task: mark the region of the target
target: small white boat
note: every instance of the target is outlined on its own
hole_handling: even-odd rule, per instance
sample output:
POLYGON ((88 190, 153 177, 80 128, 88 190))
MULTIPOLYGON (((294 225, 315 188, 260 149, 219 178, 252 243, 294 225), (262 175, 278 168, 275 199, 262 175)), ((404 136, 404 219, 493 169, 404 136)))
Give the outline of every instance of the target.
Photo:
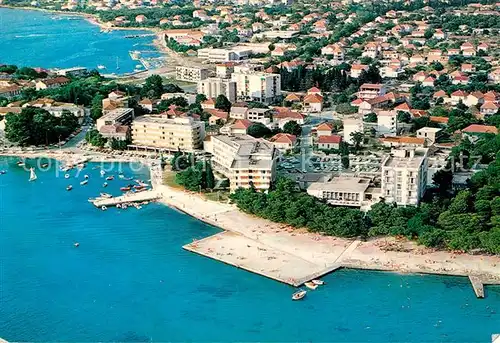
POLYGON ((34 168, 30 168, 30 176, 29 181, 35 181, 37 178, 36 174, 34 170, 34 168))
POLYGON ((312 290, 314 290, 319 286, 317 285, 312 282, 306 282, 304 285, 308 288, 312 290))
POLYGON ((100 173, 101 176, 103 176, 107 173, 103 170, 101 170, 100 173))
POLYGON ((118 203, 116 206, 116 208, 122 208, 121 204, 118 203))
POLYGON ((66 179, 70 178, 70 175, 69 174, 65 174, 64 176, 66 179))
POLYGON ((75 244, 74 242, 74 247, 79 247, 80 244, 77 242, 75 244))
POLYGON ((100 193, 100 195, 102 198, 106 198, 108 199, 114 197, 110 194, 106 193, 100 193))
POLYGON ((102 211, 106 211, 107 209, 107 207, 103 205, 101 208, 102 211))
POLYGON ((303 299, 306 295, 307 293, 308 292, 304 290, 300 290, 296 292, 292 295, 292 300, 294 300, 294 301, 303 299))
POLYGON ((319 286, 320 285, 324 285, 325 283, 323 280, 315 279, 311 281, 313 284, 314 282, 314 284, 319 286))
POLYGON ((106 177, 106 180, 109 181, 114 180, 114 176, 111 175, 111 176, 106 177))
POLYGON ((18 164, 16 165, 22 167, 26 165, 25 164, 23 161, 19 161, 15 164, 18 164))
POLYGON ((106 182, 104 182, 103 185, 104 188, 108 186, 108 183, 106 182))
POLYGON ((1 170, 0 173, 0 175, 3 175, 7 173, 5 170, 1 170))
POLYGON ((71 191, 73 189, 72 185, 68 185, 66 188, 67 191, 71 191))
POLYGON ((100 69, 105 69, 107 68, 103 65, 98 65, 97 68, 100 69))
POLYGON ((88 182, 88 180, 83 180, 85 181, 80 182, 80 185, 86 185, 88 182))
POLYGON ((89 179, 89 176, 88 175, 84 175, 85 180, 86 179, 89 179))

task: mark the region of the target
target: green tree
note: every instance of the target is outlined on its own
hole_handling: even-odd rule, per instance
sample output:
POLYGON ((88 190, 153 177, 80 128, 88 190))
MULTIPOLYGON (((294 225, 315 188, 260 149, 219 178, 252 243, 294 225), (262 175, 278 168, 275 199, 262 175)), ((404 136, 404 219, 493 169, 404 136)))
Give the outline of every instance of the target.
POLYGON ((91 130, 86 133, 85 140, 90 144, 97 147, 104 147, 107 141, 99 132, 98 130, 94 129, 92 130, 91 130))
POLYGON ((146 78, 145 83, 142 88, 142 92, 143 97, 147 97, 149 98, 156 99, 160 98, 164 91, 163 81, 160 75, 152 75, 146 78))
POLYGON ((295 121, 288 121, 283 127, 283 132, 297 136, 300 136, 302 129, 300 125, 295 121))
POLYGON ((221 94, 216 98, 215 107, 216 108, 222 110, 226 112, 229 112, 231 108, 231 103, 225 95, 221 94))
POLYGON ((102 116, 103 113, 101 112, 103 111, 102 102, 104 98, 102 95, 98 94, 97 94, 93 97, 92 101, 91 114, 91 118, 95 121, 102 116))
POLYGON ((371 123, 373 123, 377 122, 377 117, 376 113, 370 112, 372 113, 367 114, 364 118, 364 121, 371 123))
POLYGON ((249 135, 256 138, 260 138, 268 135, 271 134, 271 130, 263 124, 261 123, 253 123, 248 129, 247 131, 248 135, 249 135))
POLYGON ((211 164, 211 162, 206 162, 206 188, 210 189, 214 189, 216 184, 215 183, 215 179, 211 164))
POLYGON ((351 137, 354 143, 354 147, 355 151, 359 151, 361 145, 364 139, 364 133, 362 132, 357 131, 351 133, 351 137))

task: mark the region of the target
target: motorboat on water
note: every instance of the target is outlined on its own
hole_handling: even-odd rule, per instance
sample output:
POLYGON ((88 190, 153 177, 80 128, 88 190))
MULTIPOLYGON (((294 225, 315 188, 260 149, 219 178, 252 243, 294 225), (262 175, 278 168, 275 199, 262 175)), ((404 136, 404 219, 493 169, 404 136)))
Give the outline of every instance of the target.
POLYGON ((5 170, 0 170, 0 175, 3 175, 7 173, 5 170))
POLYGON ((34 170, 34 168, 30 168, 30 176, 29 181, 35 181, 37 178, 36 174, 34 170))
POLYGON ((105 189, 108 185, 108 183, 106 182, 105 183, 104 181, 103 186, 105 189))
POLYGON ((106 177, 106 180, 109 181, 114 180, 114 176, 111 175, 111 176, 106 177))
POLYGON ((131 189, 131 187, 129 186, 125 187, 121 187, 120 190, 120 191, 125 192, 130 191, 131 189))
POLYGON ((74 242, 74 247, 79 247, 80 245, 80 243, 76 242, 75 244, 74 242))
POLYGON ((107 207, 103 205, 102 207, 101 205, 101 210, 104 211, 108 210, 107 209, 107 207))
POLYGON ((135 185, 132 187, 136 190, 142 190, 146 188, 146 186, 142 185, 135 185))
POLYGON ((64 175, 65 179, 69 179, 70 177, 70 175, 68 174, 66 174, 64 175))
POLYGON ((80 182, 80 185, 86 185, 88 182, 88 180, 83 180, 85 181, 80 182))
POLYGON ((84 175, 85 180, 86 179, 89 179, 89 176, 88 175, 84 175))
POLYGON ((50 165, 47 163, 43 163, 42 165, 41 163, 41 168, 46 168, 50 165))
POLYGON ((315 279, 311 281, 313 284, 314 282, 314 284, 319 286, 320 285, 324 285, 325 283, 323 280, 315 279))
POLYGON ((66 188, 67 191, 71 191, 73 189, 72 185, 68 185, 66 188))
POLYGON ((103 170, 101 170, 100 173, 101 176, 103 176, 107 173, 103 170))
POLYGON ((303 299, 306 295, 307 293, 308 292, 304 290, 300 290, 296 292, 292 295, 292 300, 294 300, 294 301, 303 299))
POLYGON ((105 69, 107 68, 103 65, 98 65, 97 68, 101 70, 104 69, 105 69))
POLYGON ((312 282, 307 282, 303 284, 308 288, 312 290, 314 290, 319 286, 317 285, 312 282))
POLYGON ((109 198, 107 199, 114 197, 110 194, 106 193, 100 193, 100 197, 105 198, 109 198))
POLYGON ((17 164, 17 166, 21 167, 25 166, 25 163, 23 161, 19 161, 15 164, 17 164))

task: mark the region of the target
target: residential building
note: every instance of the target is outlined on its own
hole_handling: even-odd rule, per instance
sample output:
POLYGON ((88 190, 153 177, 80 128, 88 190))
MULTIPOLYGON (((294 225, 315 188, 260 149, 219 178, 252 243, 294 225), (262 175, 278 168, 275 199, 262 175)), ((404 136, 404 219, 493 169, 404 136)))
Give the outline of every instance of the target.
POLYGON ((246 115, 247 115, 247 119, 253 122, 258 122, 263 124, 267 126, 271 123, 271 115, 272 111, 270 109, 260 108, 248 108, 246 115))
POLYGON ((276 166, 276 160, 279 154, 273 143, 267 141, 263 139, 257 139, 247 135, 228 136, 220 135, 211 137, 213 144, 212 158, 211 160, 214 170, 224 175, 229 179, 231 193, 240 188, 248 188, 255 187, 255 189, 264 191, 268 190, 275 178, 276 166))
POLYGON ((382 196, 388 204, 394 202, 398 205, 404 206, 411 205, 418 205, 425 192, 427 181, 428 162, 427 157, 428 148, 410 148, 406 149, 394 149, 390 155, 385 156, 382 162, 382 196))
POLYGON ((397 111, 381 111, 377 113, 377 134, 385 136, 396 136, 398 128, 397 115, 398 115, 397 111))
POLYGON ((238 100, 243 100, 256 101, 268 104, 278 100, 281 98, 281 78, 279 74, 272 74, 261 72, 235 72, 232 75, 232 80, 236 82, 237 96, 238 100))
POLYGON ((346 118, 344 119, 343 120, 343 139, 346 143, 350 144, 354 144, 354 142, 351 135, 356 132, 364 132, 364 129, 363 122, 362 118, 346 118))
POLYGON ((237 85, 235 81, 228 79, 224 79, 215 77, 213 78, 208 78, 204 80, 198 81, 197 89, 197 93, 203 94, 208 98, 212 98, 216 99, 221 94, 226 96, 230 102, 235 102, 236 100, 237 85))
POLYGON ((363 99, 372 99, 376 98, 385 94, 386 92, 385 86, 382 84, 372 84, 366 83, 362 85, 361 85, 357 94, 358 98, 363 99))
POLYGON ((426 140, 426 145, 430 145, 434 144, 442 131, 442 128, 424 127, 416 131, 417 135, 418 138, 422 138, 426 140))
POLYGON ((67 78, 63 76, 58 77, 42 80, 37 81, 35 85, 35 88, 37 91, 47 89, 57 88, 70 82, 70 79, 67 78))
POLYGON ((342 137, 338 135, 321 135, 323 136, 319 136, 315 143, 315 144, 319 150, 321 150, 340 149, 340 145, 342 141, 342 137))
POLYGON ((96 128, 99 132, 103 126, 116 125, 126 125, 130 123, 134 118, 134 109, 130 108, 118 108, 108 112, 101 117, 97 119, 96 124, 96 128))
POLYGON ((275 147, 280 151, 284 153, 291 150, 295 147, 297 142, 297 138, 295 135, 284 133, 279 133, 270 138, 270 142, 272 142, 275 147))
POLYGON ((194 120, 194 118, 186 116, 182 117, 168 118, 167 116, 155 115, 144 115, 133 120, 132 125, 132 141, 134 146, 169 151, 179 151, 191 152, 203 147, 203 141, 205 137, 205 123, 194 120))
POLYGON ((192 82, 196 82, 207 79, 209 76, 209 70, 205 68, 194 67, 178 66, 176 68, 176 80, 192 82))

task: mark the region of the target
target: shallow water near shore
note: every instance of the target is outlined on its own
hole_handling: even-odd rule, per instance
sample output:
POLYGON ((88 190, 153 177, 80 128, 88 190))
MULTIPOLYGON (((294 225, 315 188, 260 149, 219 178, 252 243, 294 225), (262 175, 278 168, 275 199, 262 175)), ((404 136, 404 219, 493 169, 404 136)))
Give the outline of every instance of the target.
POLYGON ((105 74, 112 73, 120 74, 132 72, 140 62, 131 59, 129 51, 137 50, 149 52, 143 54, 144 57, 157 57, 162 55, 152 44, 154 36, 133 38, 124 38, 129 35, 151 34, 151 31, 112 31, 108 33, 101 33, 99 27, 89 22, 83 17, 29 10, 4 8, 0 8, 0 38, 4 47, 0 56, 0 63, 43 68, 66 68, 80 66, 90 69, 95 69, 100 65, 107 67, 98 71, 105 74))
MULTIPOLYGON (((352 270, 341 270, 324 277, 327 285, 309 293, 302 302, 292 302, 290 298, 294 288, 185 251, 180 247, 192 240, 216 233, 217 229, 160 204, 151 204, 141 208, 98 210, 86 200, 103 192, 120 195, 119 188, 131 182, 117 179, 117 170, 107 172, 116 176, 105 189, 96 163, 91 163, 75 178, 76 170, 69 171, 71 178, 65 179, 52 161, 48 172, 37 171, 38 179, 29 183, 29 172, 15 165, 17 158, 0 158, 0 170, 7 170, 0 180, 0 337, 12 341, 69 341, 76 342, 116 341, 127 342, 167 341, 405 341, 490 342, 492 333, 500 333, 500 287, 486 287, 487 299, 477 300, 467 278, 412 275, 352 270), (85 174, 89 175, 88 186, 79 186, 85 174), (69 192, 64 189, 70 183, 75 188, 69 192), (78 249, 73 246, 74 242, 80 242, 78 249)), ((148 170, 121 164, 123 175, 145 180, 149 178, 148 170)), ((35 160, 28 160, 28 166, 37 164, 35 160)))

